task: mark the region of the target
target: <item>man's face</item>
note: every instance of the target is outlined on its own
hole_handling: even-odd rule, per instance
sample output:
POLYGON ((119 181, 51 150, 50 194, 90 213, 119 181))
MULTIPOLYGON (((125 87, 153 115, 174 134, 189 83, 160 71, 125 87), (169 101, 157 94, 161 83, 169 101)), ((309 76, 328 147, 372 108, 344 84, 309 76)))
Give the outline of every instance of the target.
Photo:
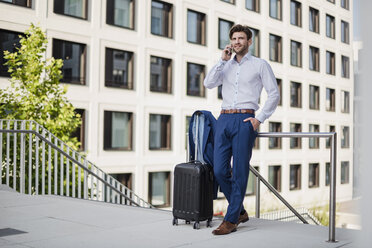
POLYGON ((252 42, 252 39, 248 40, 247 39, 247 35, 244 33, 246 32, 234 32, 231 39, 231 43, 236 54, 241 55, 245 55, 248 51, 248 49, 252 42))

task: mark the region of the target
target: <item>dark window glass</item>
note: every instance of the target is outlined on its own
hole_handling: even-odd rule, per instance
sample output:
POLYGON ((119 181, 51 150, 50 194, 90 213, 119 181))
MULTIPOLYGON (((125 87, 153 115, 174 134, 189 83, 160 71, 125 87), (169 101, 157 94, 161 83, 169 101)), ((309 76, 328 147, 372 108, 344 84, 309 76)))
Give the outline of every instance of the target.
POLYGON ((341 164, 341 184, 345 184, 349 183, 349 179, 350 175, 349 177, 350 172, 349 163, 348 161, 342 161, 341 164))
POLYGON ((345 56, 342 55, 341 58, 342 67, 340 68, 342 69, 341 72, 341 76, 345 78, 350 78, 350 66, 349 57, 345 56))
MULTIPOLYGON (((294 137, 290 138, 290 148, 293 149, 301 149, 302 145, 301 144, 301 138, 292 138, 294 137)), ((290 123, 290 132, 302 132, 302 125, 299 123, 290 123)))
POLYGON ((335 53, 327 51, 326 52, 326 73, 331 75, 335 75, 335 53))
POLYGON ((314 47, 310 46, 309 49, 309 69, 313 71, 318 71, 319 73, 320 68, 319 64, 320 58, 319 52, 319 48, 314 47))
POLYGON ((20 33, 2 29, 0 29, 0 76, 6 77, 10 77, 10 73, 8 71, 8 67, 3 64, 7 62, 4 58, 4 51, 8 51, 11 53, 18 51, 15 49, 20 46, 19 40, 20 41, 19 35, 23 35, 20 33))
POLYGON ((293 82, 291 82, 291 86, 290 91, 291 99, 290 106, 293 107, 301 108, 302 106, 302 88, 301 83, 293 82))
MULTIPOLYGON (((269 140, 269 149, 281 149, 281 138, 276 138, 278 137, 272 138, 274 137, 270 137, 269 140)), ((281 132, 282 130, 281 123, 277 122, 269 122, 269 132, 281 132)))
MULTIPOLYGON (((256 138, 254 144, 253 149, 259 149, 260 147, 260 139, 258 138, 256 138)), ((255 131, 260 132, 260 127, 257 127, 259 128, 255 131)))
POLYGON ((106 48, 105 67, 105 85, 111 87, 116 87, 128 89, 133 89, 133 53, 131 52, 119 50, 114 49, 106 48))
POLYGON ((54 13, 62 14, 65 15, 79 18, 83 19, 87 19, 87 8, 88 0, 54 0, 54 13))
POLYGON ((327 187, 330 183, 330 173, 331 169, 330 164, 328 161, 326 164, 326 175, 325 184, 327 187))
POLYGON ((303 26, 301 21, 302 17, 301 3, 293 0, 291 0, 290 5, 290 20, 291 24, 299 27, 303 26))
MULTIPOLYGON (((312 137, 310 138, 309 139, 309 148, 312 149, 318 149, 319 147, 319 137, 312 137)), ((310 124, 309 127, 309 132, 312 133, 318 133, 319 131, 319 125, 314 124, 310 124)))
MULTIPOLYGON (((327 126, 328 132, 335 132, 336 130, 334 125, 329 125, 327 126)), ((330 139, 332 138, 327 138, 326 141, 326 148, 330 148, 330 139)))
POLYGON ((151 16, 151 33, 157 35, 163 36, 165 37, 172 38, 173 34, 173 5, 171 4, 159 1, 155 1, 154 0, 152 1, 151 16))
MULTIPOLYGON (((133 173, 120 173, 116 174, 109 174, 120 183, 127 187, 128 189, 133 190, 132 181, 133 183, 132 174, 133 173)), ((116 194, 114 194, 113 199, 114 202, 126 205, 131 205, 131 202, 127 199, 116 194)), ((132 192, 127 192, 127 194, 130 198, 132 196, 132 192)))
POLYGON ((66 83, 79 84, 86 84, 86 74, 85 70, 86 60, 86 45, 84 44, 70 42, 57 39, 53 39, 53 57, 57 59, 62 59, 63 61, 62 73, 63 77, 61 81, 66 83))
POLYGON ((254 56, 259 57, 260 57, 260 35, 259 30, 251 28, 250 29, 252 33, 252 43, 249 48, 250 53, 254 56))
POLYGON ((341 0, 341 7, 346 9, 349 10, 349 0, 341 0))
POLYGON ((316 33, 319 33, 319 10, 309 7, 309 30, 316 33))
POLYGON ((205 66, 203 65, 191 63, 187 63, 187 95, 191 96, 195 96, 204 97, 205 95, 205 88, 203 84, 204 79, 205 75, 205 66))
POLYGON ((134 25, 135 1, 133 0, 107 0, 107 4, 106 19, 107 24, 113 25, 126 28, 133 29, 134 29, 134 25))
POLYGON ((281 166, 277 165, 278 166, 269 166, 269 182, 276 190, 280 192, 281 190, 281 166))
POLYGON ((341 91, 341 112, 344 113, 350 113, 350 93, 347 91, 341 91))
POLYGON ((86 118, 85 109, 75 109, 75 113, 79 114, 80 116, 81 121, 81 125, 73 132, 71 136, 74 137, 78 138, 77 139, 81 144, 79 148, 79 150, 84 151, 86 147, 85 146, 85 130, 86 118))
POLYGON ((270 39, 269 43, 270 49, 269 51, 270 55, 270 60, 273 61, 282 63, 282 38, 279 36, 275 36, 277 35, 270 34, 269 40, 270 39))
POLYGON ((31 8, 32 6, 32 1, 30 0, 0 0, 0 2, 12 4, 19 6, 31 8))
POLYGON ((133 113, 123 112, 104 111, 104 150, 132 150, 132 145, 133 123, 133 113))
POLYGON ((349 127, 347 126, 342 126, 341 129, 342 127, 341 140, 341 148, 349 148, 350 146, 350 134, 349 127))
POLYGON ((151 57, 151 64, 150 68, 151 72, 150 79, 150 89, 151 91, 156 92, 171 93, 172 91, 172 60, 170 59, 163 58, 152 56, 151 57))
POLYGON ((291 42, 291 65, 299 67, 302 67, 302 44, 300 42, 292 41, 291 42))
POLYGON ((152 150, 171 150, 171 115, 150 114, 149 139, 149 149, 152 150))
POLYGON ((270 17, 280 20, 282 19, 282 0, 269 0, 269 13, 270 17))
POLYGON ((218 45, 220 49, 224 49, 226 45, 230 44, 229 33, 229 31, 234 24, 235 23, 226 20, 220 19, 219 20, 219 30, 218 45))
POLYGON ((333 16, 327 15, 326 16, 326 35, 327 37, 335 39, 335 18, 333 16))
POLYGON ((282 80, 277 78, 278 79, 276 79, 280 95, 280 99, 278 105, 278 106, 282 106, 282 95, 283 97, 282 90, 282 80))
POLYGON ((148 196, 150 204, 151 204, 156 207, 166 207, 170 206, 170 172, 150 172, 149 175, 149 186, 148 193, 149 191, 149 196, 148 196))
POLYGON ((309 188, 319 187, 319 163, 310 163, 309 166, 309 188))
POLYGON ((204 45, 206 45, 206 16, 205 14, 190 10, 188 10, 187 13, 187 41, 193 43, 204 45))
POLYGON ((319 102, 320 98, 319 88, 318 86, 310 85, 309 88, 309 107, 310 109, 319 110, 320 104, 319 102))
POLYGON ((297 190, 301 189, 301 165, 299 164, 292 164, 294 165, 290 165, 290 190, 297 190))
POLYGON ((335 91, 334 89, 326 88, 326 110, 328 111, 335 112, 335 91))
POLYGON ((232 4, 235 4, 235 0, 221 0, 221 1, 232 4))
POLYGON ((345 43, 349 44, 349 23, 344 21, 341 21, 341 40, 344 44, 345 43))
POLYGON ((259 0, 246 0, 246 7, 249 11, 250 10, 257 12, 260 12, 259 0))

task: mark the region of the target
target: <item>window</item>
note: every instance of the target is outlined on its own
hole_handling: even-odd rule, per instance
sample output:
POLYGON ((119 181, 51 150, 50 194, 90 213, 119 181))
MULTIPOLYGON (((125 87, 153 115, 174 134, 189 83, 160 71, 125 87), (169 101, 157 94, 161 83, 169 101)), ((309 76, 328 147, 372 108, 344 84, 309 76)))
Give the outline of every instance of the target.
POLYGON ((269 50, 270 56, 270 60, 272 61, 281 63, 282 61, 282 38, 279 36, 275 36, 277 35, 270 34, 270 38, 269 36, 270 42, 269 40, 270 46, 270 52, 269 50))
MULTIPOLYGON (((309 139, 309 148, 312 149, 318 149, 319 147, 319 137, 312 137, 310 138, 309 139)), ((319 125, 314 124, 310 124, 309 127, 309 132, 314 133, 318 133, 319 131, 319 125)))
POLYGON ((335 3, 335 0, 327 0, 328 2, 335 3))
POLYGON ((32 6, 32 1, 30 0, 0 0, 0 2, 8 3, 20 6, 25 7, 31 8, 32 6))
POLYGON ((280 0, 268 0, 270 1, 269 4, 270 4, 269 9, 269 13, 270 17, 280 20, 282 19, 282 1, 280 0))
MULTIPOLYGON (((247 181, 246 195, 255 195, 257 190, 256 187, 256 176, 251 172, 249 172, 248 183, 247 181)), ((257 166, 253 167, 258 171, 259 171, 259 167, 255 167, 257 166)))
POLYGON ((301 189, 301 164, 294 164, 290 165, 290 190, 297 190, 301 189))
POLYGON ((341 184, 348 184, 349 182, 349 176, 350 170, 349 161, 342 161, 341 164, 341 184))
POLYGON ((150 79, 150 91, 157 92, 167 93, 171 93, 172 91, 172 60, 170 59, 163 58, 152 56, 151 57, 151 64, 150 68, 151 72, 150 79))
POLYGON ((79 18, 83 19, 87 19, 87 5, 88 0, 54 0, 54 13, 70 16, 79 18))
MULTIPOLYGON (((301 149, 302 145, 301 142, 301 138, 297 138, 291 137, 290 140, 290 148, 293 149, 301 149)), ((290 123, 290 132, 302 132, 302 125, 299 123, 290 123)))
POLYGON ((341 0, 341 7, 346 9, 349 10, 349 0, 341 0))
POLYGON ((319 62, 320 58, 319 53, 319 48, 314 47, 310 46, 309 49, 309 69, 313 71, 318 71, 319 73, 319 62))
POLYGON ((187 13, 187 40, 188 42, 202 45, 206 45, 206 16, 205 14, 190 10, 188 10, 187 13))
POLYGON ((326 110, 328 111, 335 112, 335 90, 330 88, 326 88, 326 110))
POLYGON ((220 1, 226 2, 231 4, 235 4, 235 0, 222 0, 220 1))
POLYGON ((79 84, 85 85, 86 75, 85 69, 86 63, 86 45, 78 43, 70 42, 57 39, 53 39, 53 57, 57 59, 62 59, 63 61, 62 73, 62 77, 61 81, 66 83, 79 84))
POLYGON ((280 95, 280 97, 279 101, 278 106, 282 106, 282 80, 277 78, 276 79, 280 95))
POLYGON ((0 29, 0 76, 6 77, 10 77, 10 73, 8 71, 8 67, 3 64, 7 62, 4 58, 4 51, 8 51, 12 53, 18 50, 15 49, 20 46, 19 40, 20 41, 19 35, 23 35, 21 33, 0 29))
MULTIPOLYGON (((328 132, 335 132, 336 130, 334 125, 328 125, 327 128, 328 132)), ((331 144, 330 145, 331 138, 327 138, 326 141, 326 148, 330 148, 331 144)))
MULTIPOLYGON (((260 140, 259 138, 256 138, 253 146, 253 149, 259 149, 260 147, 259 139, 260 140)), ((260 132, 260 125, 256 131, 259 132, 260 132)))
POLYGON ((106 48, 105 67, 105 86, 110 87, 115 87, 127 89, 133 89, 133 53, 131 52, 113 49, 109 48, 106 48))
POLYGON ((269 166, 269 182, 276 190, 280 192, 281 190, 281 167, 280 165, 277 165, 273 166, 269 166))
MULTIPOLYGON (((269 149, 281 149, 281 138, 275 137, 270 137, 269 140, 269 149)), ((269 122, 269 132, 281 132, 282 130, 281 123, 277 122, 269 122)))
POLYGON ((341 140, 341 148, 349 148, 350 146, 350 138, 349 127, 347 126, 342 126, 341 129, 342 127, 341 140))
POLYGON ((344 44, 345 43, 349 44, 349 23, 344 21, 341 21, 341 40, 344 44))
POLYGON ((347 91, 341 91, 341 112, 344 113, 350 113, 350 93, 347 91))
POLYGON ((250 10, 257 12, 260 12, 259 0, 248 0, 244 1, 246 2, 246 7, 249 11, 250 10))
POLYGON ((292 41, 291 42, 291 65, 294 66, 302 67, 302 44, 300 42, 292 41))
POLYGON ((341 58, 342 67, 341 70, 341 76, 345 78, 350 78, 350 66, 349 57, 345 56, 342 55, 341 58))
POLYGON ((156 207, 166 207, 170 206, 170 172, 150 172, 149 175, 149 188, 148 190, 149 194, 148 198, 150 203, 151 204, 156 207))
POLYGON ((309 30, 316 33, 319 33, 319 10, 309 7, 309 30))
POLYGON ((319 88, 318 86, 310 85, 309 88, 309 109, 319 110, 320 103, 319 102, 320 99, 319 88))
POLYGON ((335 75, 335 53, 327 51, 326 52, 326 73, 331 75, 335 75))
POLYGON ((149 139, 149 149, 152 150, 170 150, 171 148, 171 115, 150 114, 149 139))
POLYGON ((302 26, 301 19, 302 18, 301 13, 301 3, 293 0, 291 0, 290 5, 290 23, 293 25, 300 27, 302 26))
POLYGON ((133 113, 123 112, 104 111, 104 150, 132 150, 132 144, 133 122, 133 113))
POLYGON ((302 106, 302 88, 301 83, 293 82, 291 82, 290 94, 291 96, 290 106, 293 107, 301 108, 302 106))
POLYGON ((219 27, 218 33, 219 31, 218 43, 219 49, 225 49, 225 46, 229 44, 230 44, 229 33, 229 31, 234 24, 235 23, 226 20, 220 19, 218 20, 219 24, 218 23, 219 27))
POLYGON ((335 19, 334 17, 327 14, 326 17, 326 35, 327 37, 335 39, 335 19))
POLYGON ((205 75, 205 66, 203 65, 191 63, 187 62, 187 95, 192 96, 204 97, 205 95, 205 88, 203 84, 204 79, 205 75))
POLYGON ((85 124, 86 120, 85 109, 75 109, 74 113, 79 114, 81 122, 80 126, 71 134, 71 137, 76 137, 80 144, 79 150, 82 151, 86 150, 85 149, 85 124))
POLYGON ((259 47, 260 41, 260 35, 259 30, 251 28, 250 29, 252 33, 252 43, 249 48, 250 53, 254 56, 259 57, 260 57, 260 51, 259 47))
MULTIPOLYGON (((186 116, 185 125, 186 125, 185 128, 185 134, 188 134, 189 132, 189 127, 191 119, 191 116, 186 116)), ((188 135, 184 136, 186 137, 185 140, 185 149, 188 149, 187 145, 188 141, 187 138, 188 140, 188 135)))
POLYGON ((326 165, 326 170, 325 185, 328 186, 329 186, 330 182, 330 177, 331 167, 329 162, 327 162, 326 165))
POLYGON ((172 38, 173 34, 173 8, 172 4, 166 3, 160 1, 156 1, 152 0, 151 17, 151 32, 152 34, 170 38, 172 38))
POLYGON ((309 166, 309 188, 319 187, 319 163, 310 163, 309 166))
POLYGON ((107 24, 113 25, 130 29, 134 29, 134 25, 135 1, 133 0, 107 0, 107 5, 106 20, 107 24))

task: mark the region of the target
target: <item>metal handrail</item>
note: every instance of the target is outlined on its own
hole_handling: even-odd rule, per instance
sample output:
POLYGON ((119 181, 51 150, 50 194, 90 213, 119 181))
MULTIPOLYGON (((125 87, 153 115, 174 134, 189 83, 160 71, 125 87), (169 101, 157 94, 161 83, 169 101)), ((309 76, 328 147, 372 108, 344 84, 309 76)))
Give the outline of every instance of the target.
MULTIPOLYGON (((20 152, 20 192, 24 193, 25 167, 25 145, 24 136, 29 134, 29 158, 32 156, 32 135, 35 135, 36 147, 39 147, 39 138, 42 142, 42 194, 45 194, 45 178, 48 177, 48 194, 51 194, 51 148, 55 153, 54 173, 55 171, 54 186, 55 192, 58 191, 57 186, 57 173, 58 159, 57 152, 60 153, 61 166, 60 185, 60 195, 63 195, 64 183, 66 183, 66 195, 69 196, 69 163, 72 162, 72 173, 75 173, 75 163, 78 167, 79 174, 78 193, 78 198, 81 198, 81 181, 80 170, 83 169, 84 175, 84 194, 83 198, 88 200, 88 178, 90 175, 90 189, 99 190, 99 182, 102 183, 102 195, 103 201, 108 201, 112 202, 114 198, 118 197, 126 204, 138 206, 143 207, 153 207, 151 204, 145 201, 124 185, 119 182, 111 176, 107 174, 90 162, 76 151, 71 148, 35 121, 23 120, 4 120, 0 119, 0 159, 3 161, 2 147, 3 133, 7 133, 6 148, 7 152, 6 159, 6 182, 9 187, 9 152, 10 134, 14 133, 13 185, 16 190, 17 152, 16 154, 17 142, 16 134, 21 133, 20 152), (45 143, 48 147, 48 175, 45 175, 45 143), (63 179, 63 160, 66 159, 66 180, 63 179), (109 190, 109 197, 104 198, 105 190, 109 190), (21 129, 17 129, 17 122, 21 122, 21 129), (13 122, 14 128, 10 129, 10 122, 13 122), (5 121, 7 129, 2 128, 5 121), (76 160, 75 154, 79 154, 76 160), (114 191, 116 195, 112 195, 112 191, 114 191), (34 126, 37 130, 32 130, 34 126), (29 129, 24 128, 28 125, 29 129), (51 141, 54 137, 54 143, 51 141)), ((31 159, 29 159, 29 187, 28 193, 31 194, 31 183, 31 159)), ((35 147, 36 159, 35 171, 39 171, 39 153, 35 147)), ((38 194, 38 181, 39 173, 35 173, 36 178, 35 194, 38 194)), ((75 190, 75 180, 72 180, 73 188, 75 190)), ((2 165, 0 168, 0 175, 2 175, 2 165)), ((72 197, 76 196, 73 189, 72 197)))
MULTIPOLYGON (((335 238, 335 226, 336 204, 336 162, 337 154, 336 150, 337 146, 337 132, 320 132, 316 133, 312 132, 261 132, 263 133, 258 133, 257 137, 278 138, 310 138, 314 137, 325 138, 330 138, 330 162, 331 166, 330 177, 330 183, 329 216, 329 237, 328 242, 337 242, 335 238)), ((259 218, 260 204, 260 182, 262 181, 269 189, 276 196, 299 218, 302 222, 307 224, 307 221, 285 200, 273 186, 269 183, 250 165, 250 169, 256 177, 256 185, 257 189, 256 198, 256 217, 259 218)))

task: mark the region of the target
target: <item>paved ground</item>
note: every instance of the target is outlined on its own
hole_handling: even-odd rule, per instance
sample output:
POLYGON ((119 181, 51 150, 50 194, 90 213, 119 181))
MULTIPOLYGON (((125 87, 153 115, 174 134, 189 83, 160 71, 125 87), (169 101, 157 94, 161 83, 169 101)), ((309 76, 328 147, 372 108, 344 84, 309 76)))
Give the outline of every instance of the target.
MULTIPOLYGON (((328 243, 328 227, 263 220, 253 218, 248 222, 240 225, 237 232, 224 236, 215 236, 211 234, 212 228, 205 228, 205 221, 201 226, 201 230, 193 230, 192 225, 187 225, 182 222, 177 226, 171 226, 172 216, 171 212, 110 204, 55 196, 30 196, 17 193, 2 186, 0 190, 0 247, 22 248, 27 247, 139 247, 248 247, 258 248, 263 247, 273 248, 278 247, 302 247, 356 247, 354 239, 358 231, 343 229, 336 229, 337 243, 328 243)), ((213 228, 219 225, 220 219, 212 221, 213 228)))

